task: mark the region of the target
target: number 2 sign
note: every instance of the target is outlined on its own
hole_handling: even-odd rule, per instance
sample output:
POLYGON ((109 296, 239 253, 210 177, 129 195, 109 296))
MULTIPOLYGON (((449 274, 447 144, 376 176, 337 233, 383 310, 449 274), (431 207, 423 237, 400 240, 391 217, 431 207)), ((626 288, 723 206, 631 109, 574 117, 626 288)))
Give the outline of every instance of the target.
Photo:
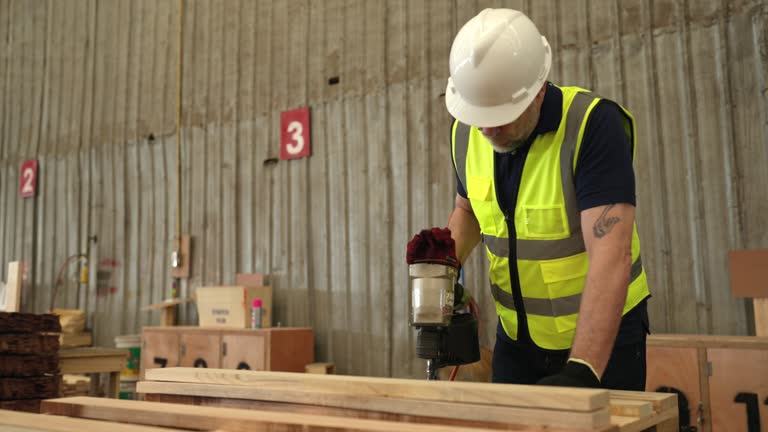
POLYGON ((23 198, 35 196, 37 178, 38 164, 38 160, 27 160, 22 163, 20 174, 19 196, 23 198))
POLYGON ((280 159, 285 160, 306 157, 310 156, 310 116, 308 107, 281 112, 281 134, 280 159))

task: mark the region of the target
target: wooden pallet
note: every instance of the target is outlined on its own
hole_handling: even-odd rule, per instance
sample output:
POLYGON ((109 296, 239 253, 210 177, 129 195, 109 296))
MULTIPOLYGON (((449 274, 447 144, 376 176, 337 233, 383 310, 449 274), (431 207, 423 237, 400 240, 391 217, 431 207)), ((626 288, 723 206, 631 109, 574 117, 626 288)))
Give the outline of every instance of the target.
POLYGON ((411 423, 425 423, 510 430, 603 430, 640 431, 658 425, 675 423, 677 415, 676 395, 644 393, 610 392, 603 390, 456 382, 433 382, 414 380, 303 374, 184 368, 149 370, 145 381, 138 383, 137 391, 144 394, 147 400, 174 402, 328 415, 367 419, 383 419, 411 423))

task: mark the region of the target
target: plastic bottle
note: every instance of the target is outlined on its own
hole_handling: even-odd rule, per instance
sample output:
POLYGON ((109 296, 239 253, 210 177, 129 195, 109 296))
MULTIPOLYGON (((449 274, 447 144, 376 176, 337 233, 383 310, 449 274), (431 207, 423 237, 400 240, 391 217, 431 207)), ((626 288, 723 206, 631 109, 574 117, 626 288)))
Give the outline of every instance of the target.
POLYGON ((262 304, 262 299, 254 299, 252 304, 251 323, 251 328, 261 328, 262 304))

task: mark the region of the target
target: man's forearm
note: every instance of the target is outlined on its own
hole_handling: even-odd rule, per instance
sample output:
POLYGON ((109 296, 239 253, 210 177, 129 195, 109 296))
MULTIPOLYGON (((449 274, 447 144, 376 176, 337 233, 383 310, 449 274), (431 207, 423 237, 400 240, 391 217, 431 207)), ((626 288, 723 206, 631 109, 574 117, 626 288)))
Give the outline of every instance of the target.
POLYGON ((602 377, 610 357, 620 323, 628 289, 631 255, 608 257, 601 262, 591 262, 582 298, 576 333, 570 357, 586 361, 592 365, 599 377, 602 377))
POLYGON ((448 227, 451 231, 451 237, 455 240, 457 257, 463 265, 471 252, 480 240, 480 228, 474 213, 460 206, 456 206, 449 217, 448 223, 448 227))

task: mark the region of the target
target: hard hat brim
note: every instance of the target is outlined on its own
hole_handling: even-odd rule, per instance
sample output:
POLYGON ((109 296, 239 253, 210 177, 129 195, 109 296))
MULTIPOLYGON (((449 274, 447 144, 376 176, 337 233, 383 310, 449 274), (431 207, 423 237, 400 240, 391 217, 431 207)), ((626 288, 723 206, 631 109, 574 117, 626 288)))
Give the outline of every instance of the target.
POLYGON ((451 78, 449 78, 445 96, 445 101, 447 110, 454 118, 467 125, 478 127, 496 127, 505 125, 513 122, 518 119, 531 104, 546 80, 542 80, 534 85, 529 93, 524 98, 519 101, 492 106, 482 106, 474 105, 464 100, 454 88, 453 83, 451 78))

